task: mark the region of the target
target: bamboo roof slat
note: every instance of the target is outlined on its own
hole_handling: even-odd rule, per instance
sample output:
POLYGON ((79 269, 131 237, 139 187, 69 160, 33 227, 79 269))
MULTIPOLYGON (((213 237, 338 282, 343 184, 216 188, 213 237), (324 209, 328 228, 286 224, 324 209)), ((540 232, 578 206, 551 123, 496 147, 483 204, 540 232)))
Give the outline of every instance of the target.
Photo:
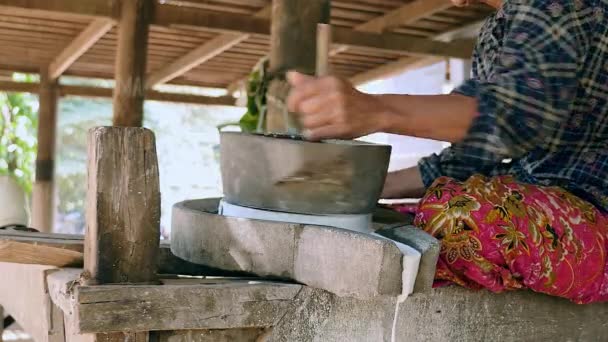
MULTIPOLYGON (((445 33, 481 20, 490 13, 490 9, 482 4, 462 9, 446 5, 449 1, 434 0, 438 8, 421 9, 426 0, 333 0, 331 24, 348 29, 337 35, 348 42, 346 49, 341 49, 345 44, 334 44, 335 51, 330 59, 331 70, 338 75, 350 78, 361 73, 372 72, 392 63, 402 63, 406 59, 416 55, 406 50, 384 49, 366 32, 361 33, 360 44, 356 44, 357 30, 373 22, 375 27, 382 26, 382 21, 403 8, 417 8, 421 14, 428 10, 428 15, 386 27, 383 38, 390 42, 389 34, 394 33, 402 45, 407 48, 406 40, 398 37, 422 38, 426 41, 445 33), (410 6, 415 2, 420 2, 419 6, 410 6)), ((56 10, 66 7, 62 3, 78 2, 82 0, 0 0, 0 69, 9 71, 34 70, 47 66, 61 54, 97 18, 111 14, 101 0, 91 0, 75 10, 65 11, 56 10)), ((193 21, 168 23, 177 12, 187 17, 193 12, 207 13, 232 19, 239 18, 266 18, 271 0, 162 0, 158 6, 173 11, 151 25, 148 40, 148 75, 154 74, 209 42, 222 41, 217 37, 227 30, 238 28, 238 24, 221 22, 218 27, 196 25, 193 21)), ((200 58, 202 64, 186 69, 165 81, 170 84, 182 84, 192 86, 210 86, 227 88, 236 81, 246 78, 251 70, 269 51, 270 43, 267 29, 257 29, 260 22, 243 23, 245 37, 231 46, 210 54, 210 58, 200 58), (252 24, 256 29, 248 31, 252 24)), ((115 26, 89 45, 83 53, 59 70, 65 75, 113 79, 117 39, 117 30, 115 26)), ((204 21, 213 25, 218 23, 209 15, 204 21)))

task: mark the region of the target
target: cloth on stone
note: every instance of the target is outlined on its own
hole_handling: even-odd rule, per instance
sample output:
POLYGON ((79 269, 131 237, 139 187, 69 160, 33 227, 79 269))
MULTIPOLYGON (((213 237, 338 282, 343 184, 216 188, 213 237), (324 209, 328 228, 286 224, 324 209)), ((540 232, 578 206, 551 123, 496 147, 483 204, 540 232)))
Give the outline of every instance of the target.
POLYGON ((513 176, 498 176, 490 178, 480 175, 475 175, 462 182, 446 177, 440 177, 432 184, 419 204, 414 224, 442 241, 442 246, 436 274, 436 286, 456 284, 473 289, 487 289, 494 292, 527 288, 534 291, 565 298, 579 304, 608 301, 608 216, 586 201, 558 187, 530 185, 516 181, 513 176))

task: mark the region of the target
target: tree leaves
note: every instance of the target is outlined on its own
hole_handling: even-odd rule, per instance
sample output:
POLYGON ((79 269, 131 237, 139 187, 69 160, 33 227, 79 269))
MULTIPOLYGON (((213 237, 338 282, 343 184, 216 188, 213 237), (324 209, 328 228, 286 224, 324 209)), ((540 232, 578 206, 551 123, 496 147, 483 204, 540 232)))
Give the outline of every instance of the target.
POLYGON ((38 123, 37 100, 31 95, 19 93, 0 93, 0 175, 8 175, 13 176, 26 193, 31 194, 34 177, 34 166, 36 155, 37 146, 36 133, 38 123))
POLYGON ((247 111, 239 122, 242 131, 249 133, 256 132, 261 124, 260 120, 265 116, 267 105, 266 95, 270 81, 270 78, 268 72, 268 59, 263 59, 256 67, 249 77, 247 85, 247 111))

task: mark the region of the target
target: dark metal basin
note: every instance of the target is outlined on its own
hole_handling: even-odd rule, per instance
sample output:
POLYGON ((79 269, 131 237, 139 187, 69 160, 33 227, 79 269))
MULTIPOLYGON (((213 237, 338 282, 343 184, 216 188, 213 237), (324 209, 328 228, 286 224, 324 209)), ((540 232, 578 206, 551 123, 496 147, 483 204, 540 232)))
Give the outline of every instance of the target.
POLYGON ((297 213, 322 214, 355 214, 372 213, 380 196, 387 172, 391 150, 391 146, 355 141, 332 140, 321 142, 312 142, 281 136, 269 136, 230 132, 221 132, 220 156, 224 195, 225 200, 233 204, 255 208, 297 213))

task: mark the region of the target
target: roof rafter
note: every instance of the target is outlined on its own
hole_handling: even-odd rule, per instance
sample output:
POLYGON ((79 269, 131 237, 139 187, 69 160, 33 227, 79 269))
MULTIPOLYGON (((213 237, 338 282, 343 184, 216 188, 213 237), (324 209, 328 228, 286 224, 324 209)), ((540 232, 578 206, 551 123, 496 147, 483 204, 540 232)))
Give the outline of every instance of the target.
MULTIPOLYGON (((337 44, 372 50, 398 52, 424 56, 470 57, 471 51, 469 44, 458 44, 441 42, 399 34, 388 33, 380 34, 355 31, 347 28, 335 27, 332 31, 332 41, 337 44)), ((168 27, 185 27, 246 34, 255 34, 268 36, 270 32, 270 24, 269 20, 240 15, 228 14, 218 15, 212 12, 176 6, 158 4, 151 24, 168 27)), ((24 8, 31 10, 40 10, 57 11, 79 15, 114 17, 115 12, 113 1, 101 0, 64 0, 59 2, 44 0, 0 0, 0 5, 24 8)))
POLYGON ((401 26, 411 24, 425 17, 452 7, 454 5, 448 0, 416 0, 402 6, 379 17, 373 19, 363 24, 356 26, 354 30, 379 33, 401 26))
MULTIPOLYGON (((247 34, 235 33, 225 33, 207 42, 157 71, 148 76, 147 87, 152 88, 157 85, 165 83, 180 76, 198 66, 247 39, 250 36, 247 34)), ((270 18, 272 6, 268 5, 254 15, 257 18, 270 18)))
POLYGON ((96 18, 50 63, 49 70, 49 75, 51 79, 56 79, 62 75, 71 65, 112 28, 114 24, 113 20, 105 18, 96 18))
MULTIPOLYGON (((377 68, 360 73, 350 78, 350 81, 357 86, 372 81, 396 75, 406 71, 434 64, 441 61, 441 59, 436 57, 426 57, 422 58, 418 57, 413 58, 407 57, 398 60, 392 63, 386 64, 377 68)), ((484 21, 485 20, 481 20, 452 31, 445 32, 433 38, 442 41, 448 40, 452 41, 457 38, 466 38, 479 31, 480 28, 484 21)))

